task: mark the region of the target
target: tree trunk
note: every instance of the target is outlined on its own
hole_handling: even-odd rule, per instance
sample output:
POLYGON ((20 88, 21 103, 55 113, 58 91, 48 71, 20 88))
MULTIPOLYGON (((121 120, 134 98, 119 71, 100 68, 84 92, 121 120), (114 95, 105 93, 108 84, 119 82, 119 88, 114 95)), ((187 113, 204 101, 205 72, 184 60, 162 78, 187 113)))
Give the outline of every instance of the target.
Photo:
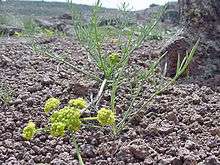
POLYGON ((189 69, 189 74, 206 78, 211 78, 217 76, 220 84, 220 20, 220 0, 179 0, 178 2, 180 7, 179 9, 181 24, 182 31, 178 32, 168 43, 164 48, 163 47, 161 54, 168 50, 168 54, 163 66, 165 67, 165 71, 167 76, 173 76, 175 73, 178 53, 182 59, 188 50, 189 52, 194 43, 200 38, 201 41, 195 58, 189 69))

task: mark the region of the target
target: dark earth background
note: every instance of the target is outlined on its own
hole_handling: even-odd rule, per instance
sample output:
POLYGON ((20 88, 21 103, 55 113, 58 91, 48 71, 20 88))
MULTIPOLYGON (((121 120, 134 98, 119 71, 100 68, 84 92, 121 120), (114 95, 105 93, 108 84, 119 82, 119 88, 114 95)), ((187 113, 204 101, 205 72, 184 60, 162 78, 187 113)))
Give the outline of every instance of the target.
MULTIPOLYGON (((43 127, 48 121, 42 107, 46 99, 52 96, 60 98, 64 104, 71 98, 82 97, 89 100, 91 93, 96 96, 99 87, 97 83, 88 79, 83 75, 41 53, 32 52, 31 38, 14 36, 16 31, 21 32, 23 28, 20 23, 21 20, 30 16, 35 19, 40 26, 52 28, 67 34, 63 36, 55 35, 51 37, 35 36, 34 38, 38 43, 49 47, 59 54, 65 53, 66 60, 86 70, 98 71, 89 61, 87 53, 75 39, 71 31, 71 22, 68 17, 66 3, 28 2, 10 2, 0 2, 0 16, 10 16, 10 21, 8 25, 1 25, 0 30, 8 33, 0 38, 0 83, 6 84, 13 93, 11 101, 7 105, 0 101, 0 164, 10 165, 39 164, 69 165, 78 163, 75 150, 72 146, 68 135, 64 138, 54 138, 46 134, 38 134, 32 141, 24 141, 21 135, 22 129, 29 120, 35 121, 38 127, 43 127)), ((174 85, 155 98, 140 116, 134 116, 131 122, 116 139, 109 136, 109 132, 97 129, 85 128, 78 132, 77 137, 85 164, 110 165, 213 165, 220 165, 220 89, 218 79, 205 80, 191 77, 190 79, 182 78, 174 85)), ((157 58, 161 50, 169 38, 179 29, 177 3, 171 3, 169 12, 177 14, 167 14, 160 23, 161 27, 170 31, 169 35, 164 36, 160 39, 147 39, 141 47, 135 51, 130 63, 135 68, 146 68, 145 63, 157 58)), ((154 12, 159 10, 158 5, 145 10, 131 13, 132 21, 139 24, 146 22, 154 12)), ((130 96, 125 84, 119 91, 120 95, 117 99, 118 104, 116 110, 120 114, 129 106, 130 96)), ((104 9, 101 15, 105 21, 110 16, 118 15, 118 10, 104 9)), ((141 99, 148 98, 154 89, 151 83, 144 85, 144 95, 141 99)), ((79 5, 84 14, 85 22, 89 19, 91 7, 79 5)), ((110 93, 105 93, 101 105, 108 105, 110 93)), ((112 44, 107 46, 108 51, 117 49, 116 45, 112 44)), ((165 81, 157 78, 154 83, 165 81)), ((133 68, 129 65, 128 70, 133 68)))

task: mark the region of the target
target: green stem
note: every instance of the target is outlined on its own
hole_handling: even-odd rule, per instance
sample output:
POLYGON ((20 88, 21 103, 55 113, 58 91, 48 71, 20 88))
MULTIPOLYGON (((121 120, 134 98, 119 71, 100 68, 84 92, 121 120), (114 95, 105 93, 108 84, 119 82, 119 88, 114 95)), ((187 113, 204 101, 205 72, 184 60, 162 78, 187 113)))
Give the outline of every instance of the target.
POLYGON ((126 120, 130 114, 132 110, 133 105, 136 100, 136 99, 140 93, 141 89, 142 89, 140 85, 140 87, 138 89, 136 94, 133 98, 130 104, 128 109, 125 113, 122 120, 118 123, 116 129, 118 130, 116 130, 118 134, 120 131, 121 131, 126 120))
POLYGON ((160 89, 153 94, 147 101, 147 102, 144 103, 142 102, 138 104, 142 104, 141 108, 134 113, 133 115, 136 114, 145 108, 147 104, 153 100, 153 98, 162 92, 175 82, 177 78, 175 78, 173 79, 160 89))
POLYGON ((111 98, 111 109, 116 115, 115 104, 116 93, 118 85, 118 81, 115 81, 112 85, 111 98))
POLYGON ((114 136, 116 136, 118 131, 117 132, 117 127, 115 122, 112 126, 112 132, 114 136))
POLYGON ((77 155, 79 162, 80 165, 85 165, 83 161, 81 156, 79 147, 78 146, 76 138, 74 134, 72 134, 72 141, 75 147, 77 154, 77 155))
MULTIPOLYGON (((118 72, 118 76, 114 79, 112 90, 111 97, 111 108, 115 113, 114 107, 115 109, 115 100, 116 94, 118 87, 118 82, 122 75, 126 67, 131 54, 139 47, 146 37, 146 36, 150 34, 150 33, 157 24, 159 22, 159 18, 161 17, 158 17, 156 21, 152 24, 148 30, 146 27, 146 25, 143 29, 143 34, 137 40, 135 44, 135 46, 131 47, 131 41, 132 37, 129 37, 126 48, 125 49, 123 52, 124 56, 123 58, 125 58, 117 65, 122 65, 122 66, 118 72)), ((164 12, 163 10, 162 14, 164 12)))
POLYGON ((133 97, 128 109, 124 114, 123 118, 117 125, 117 133, 119 133, 122 129, 124 126, 125 122, 128 118, 132 111, 133 105, 140 93, 143 88, 144 81, 148 80, 150 77, 155 71, 155 69, 158 65, 162 59, 167 53, 166 51, 150 68, 147 72, 144 72, 144 76, 140 79, 142 79, 140 84, 137 90, 136 91, 135 95, 133 97))
POLYGON ((44 128, 39 128, 38 127, 37 132, 46 132, 50 131, 50 130, 49 126, 45 126, 44 128))
POLYGON ((89 120, 97 120, 97 117, 87 117, 85 118, 80 119, 84 121, 89 120))
POLYGON ((134 113, 130 115, 134 115, 138 113, 142 110, 147 106, 149 102, 153 100, 153 98, 162 92, 166 89, 171 85, 177 81, 177 80, 183 73, 187 68, 192 60, 193 57, 197 49, 198 45, 200 41, 200 39, 198 39, 196 43, 193 47, 189 55, 187 54, 181 63, 181 65, 178 57, 177 67, 180 67, 176 69, 178 70, 177 71, 175 77, 169 81, 169 82, 154 93, 147 101, 147 102, 144 103, 142 100, 138 105, 142 105, 141 108, 134 113))
POLYGON ((90 72, 85 71, 79 68, 67 61, 62 58, 58 55, 54 53, 50 54, 52 53, 50 53, 46 50, 42 50, 42 48, 36 47, 34 44, 32 45, 34 52, 38 53, 36 52, 38 52, 46 54, 46 55, 59 61, 62 63, 67 65, 74 69, 74 70, 83 74, 86 76, 90 77, 92 79, 99 81, 99 82, 102 81, 99 77, 95 75, 90 72))

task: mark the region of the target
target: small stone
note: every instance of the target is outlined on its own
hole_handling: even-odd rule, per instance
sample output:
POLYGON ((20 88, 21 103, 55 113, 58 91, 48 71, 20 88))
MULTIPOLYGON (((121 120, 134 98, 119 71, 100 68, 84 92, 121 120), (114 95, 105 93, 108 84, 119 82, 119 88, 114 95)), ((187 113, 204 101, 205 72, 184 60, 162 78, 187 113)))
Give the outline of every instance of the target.
POLYGON ((163 125, 163 126, 158 128, 159 133, 164 134, 168 134, 172 132, 173 132, 174 128, 172 125, 166 124, 167 125, 163 125))
POLYGON ((28 106, 32 106, 34 102, 34 99, 31 97, 27 99, 26 100, 28 106))
POLYGON ((182 157, 186 155, 189 155, 190 153, 190 151, 184 147, 185 148, 181 147, 178 151, 178 155, 182 157))
POLYGON ((64 152, 64 148, 60 145, 58 145, 55 147, 55 151, 58 152, 64 152))
POLYGON ((147 157, 146 159, 145 157, 144 164, 147 165, 151 165, 155 162, 154 161, 152 157, 147 157))
POLYGON ((177 148, 173 147, 171 147, 167 152, 167 154, 174 156, 176 156, 177 152, 177 148))
POLYGON ((57 143, 57 141, 53 139, 54 140, 49 141, 49 142, 51 146, 51 147, 55 147, 55 146, 57 143))
POLYGON ((205 165, 220 165, 220 162, 217 157, 213 156, 209 157, 205 160, 205 165))
POLYGON ((23 157, 25 161, 29 161, 31 158, 30 154, 28 153, 24 153, 24 157, 23 157))
POLYGON ((47 153, 45 159, 43 160, 47 163, 50 163, 52 157, 51 153, 47 153))
POLYGON ((68 152, 64 152, 59 154, 59 158, 63 160, 68 160, 70 155, 69 154, 68 152))
POLYGON ((30 142, 28 141, 23 141, 22 145, 25 147, 30 147, 30 142))
POLYGON ((40 141, 45 142, 47 139, 48 138, 44 135, 42 135, 39 137, 40 141))
POLYGON ((20 160, 23 159, 23 154, 24 156, 23 152, 18 152, 20 153, 15 153, 15 157, 20 160))
POLYGON ((9 139, 6 139, 4 142, 4 146, 6 146, 8 148, 13 148, 13 140, 9 139))
POLYGON ((36 164, 34 160, 34 159, 31 158, 28 162, 28 163, 34 165, 32 164, 36 164))
POLYGON ((193 95, 192 102, 194 105, 198 105, 201 101, 200 97, 197 95, 193 95))
POLYGON ((40 147, 36 146, 33 146, 32 148, 36 154, 39 154, 40 152, 40 147))
POLYGON ((197 165, 197 162, 194 157, 190 156, 186 156, 184 157, 184 161, 183 165, 197 165))
POLYGON ((195 149, 196 144, 192 141, 191 140, 187 140, 185 143, 185 147, 188 149, 193 150, 191 149, 195 149))
POLYGON ((131 145, 129 148, 130 152, 133 154, 136 159, 143 160, 145 159, 146 155, 148 155, 148 151, 147 151, 141 148, 143 147, 136 145, 131 145))
POLYGON ((98 160, 96 163, 100 165, 104 165, 108 164, 107 160, 98 160))
POLYGON ((172 111, 173 112, 169 112, 166 117, 168 120, 172 121, 177 122, 177 118, 176 114, 172 111))
POLYGON ((43 160, 44 159, 42 155, 35 155, 37 156, 33 157, 33 159, 36 165, 37 164, 38 164, 42 162, 43 160))
POLYGON ((109 162, 113 161, 112 160, 112 158, 108 157, 107 160, 109 162))
POLYGON ((158 131, 157 126, 154 122, 154 124, 149 124, 147 128, 146 129, 149 134, 158 134, 158 131))
POLYGON ((94 137, 91 141, 92 146, 93 145, 97 145, 98 143, 97 139, 95 138, 94 137))
POLYGON ((42 79, 42 85, 49 85, 53 84, 53 81, 50 77, 46 76, 42 79))
POLYGON ((35 151, 32 149, 30 149, 29 154, 31 155, 35 155, 35 151))
POLYGON ((3 134, 2 133, 2 137, 6 138, 4 139, 8 139, 12 138, 12 133, 8 132, 7 132, 3 134))
POLYGON ((191 119, 192 122, 198 121, 196 122, 202 122, 202 118, 203 119, 201 115, 197 114, 193 114, 195 115, 192 115, 190 119, 191 119))
POLYGON ((180 158, 174 157, 171 163, 173 165, 182 165, 182 160, 180 158))
POLYGON ((220 137, 220 128, 219 127, 215 127, 215 128, 210 129, 210 132, 212 136, 216 136, 216 135, 220 137))
POLYGON ((4 62, 10 63, 14 62, 8 57, 2 54, 1 55, 2 57, 4 62), (4 61, 4 60, 5 60, 6 61, 4 61))
POLYGON ((17 159, 13 156, 9 157, 9 158, 6 162, 6 164, 17 164, 18 163, 17 159))
POLYGON ((24 100, 22 99, 27 99, 28 98, 30 93, 29 92, 25 92, 21 94, 18 96, 18 98, 24 100))
POLYGON ((21 104, 22 102, 22 100, 21 99, 17 99, 13 101, 12 104, 17 105, 21 104))
POLYGON ((14 147, 16 150, 20 150, 22 146, 23 145, 19 142, 15 142, 17 143, 14 143, 14 147))
POLYGON ((91 158, 95 157, 96 155, 95 154, 95 150, 93 146, 91 145, 84 145, 82 146, 81 146, 83 151, 84 152, 82 152, 84 157, 91 158))
POLYGON ((32 93, 36 92, 41 90, 42 88, 41 84, 36 84, 38 85, 33 85, 28 87, 27 90, 32 93))
POLYGON ((53 159, 50 163, 51 165, 55 165, 60 164, 58 165, 64 164, 66 163, 62 160, 57 158, 53 159))
MULTIPOLYGON (((160 160, 158 164, 159 165, 168 165, 173 164, 173 161, 177 158, 173 157, 171 158, 165 158, 160 160)), ((176 163, 175 165, 177 165, 176 163)))
POLYGON ((0 147, 0 153, 5 154, 6 154, 7 150, 5 147, 1 146, 0 147))

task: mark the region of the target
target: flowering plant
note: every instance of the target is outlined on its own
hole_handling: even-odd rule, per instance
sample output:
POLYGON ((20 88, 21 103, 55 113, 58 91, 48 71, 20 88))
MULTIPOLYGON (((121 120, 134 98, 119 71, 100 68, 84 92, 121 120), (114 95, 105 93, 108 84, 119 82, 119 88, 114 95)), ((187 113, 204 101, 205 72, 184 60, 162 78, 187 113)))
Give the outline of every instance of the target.
MULTIPOLYGON (((64 137, 66 132, 70 132, 72 134, 80 130, 82 123, 88 120, 95 120, 99 122, 101 126, 113 126, 115 122, 115 114, 110 110, 106 108, 102 108, 97 112, 97 116, 93 117, 84 117, 86 118, 81 117, 81 110, 86 107, 87 104, 85 100, 81 98, 73 99, 69 100, 68 105, 63 108, 59 109, 60 101, 59 99, 55 98, 49 98, 45 103, 44 107, 44 111, 48 114, 52 114, 49 117, 49 129, 47 127, 42 129, 42 128, 37 129, 35 123, 31 121, 29 121, 27 125, 23 129, 23 131, 22 136, 27 140, 31 140, 36 134, 42 130, 49 130, 49 133, 51 135, 55 137, 64 137)), ((78 146, 74 137, 73 142, 74 144, 77 149, 77 154, 79 159, 81 163, 79 164, 83 164, 81 156, 80 157, 78 146)))

